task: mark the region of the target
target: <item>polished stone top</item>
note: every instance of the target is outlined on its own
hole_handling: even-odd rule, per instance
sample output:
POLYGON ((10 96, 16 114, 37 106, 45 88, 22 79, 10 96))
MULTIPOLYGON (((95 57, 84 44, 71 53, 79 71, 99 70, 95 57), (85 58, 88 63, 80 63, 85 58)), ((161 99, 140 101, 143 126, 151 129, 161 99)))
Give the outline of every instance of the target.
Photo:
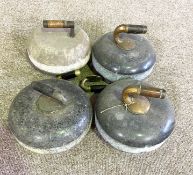
POLYGON ((133 147, 138 147, 152 146, 158 144, 162 142, 170 135, 174 128, 175 119, 174 118, 174 111, 169 99, 165 98, 166 99, 149 98, 151 105, 150 109, 147 113, 143 115, 139 115, 129 112, 123 104, 121 95, 124 88, 125 88, 129 85, 135 85, 141 83, 133 80, 124 79, 126 80, 120 80, 106 87, 100 94, 97 100, 96 107, 96 115, 98 122, 103 130, 112 138, 121 143, 133 147))
POLYGON ((53 88, 55 96, 63 101, 59 101, 51 97, 49 97, 36 90, 30 85, 23 89, 14 99, 10 108, 8 120, 10 129, 17 139, 24 144, 34 148, 43 149, 58 148, 64 146, 78 138, 89 126, 91 121, 92 114, 92 110, 91 105, 89 99, 83 90, 69 82, 64 80, 50 79, 46 80, 38 81, 42 86, 47 85, 45 89, 47 93, 51 93, 52 88, 53 88))
POLYGON ((142 73, 148 70, 155 64, 156 58, 155 52, 150 43, 143 37, 139 35, 135 34, 127 34, 123 33, 120 35, 122 39, 127 40, 129 39, 135 43, 135 47, 133 49, 127 50, 122 49, 117 46, 114 41, 112 32, 108 33, 107 33, 97 40, 93 47, 93 54, 95 58, 98 62, 100 64, 105 68, 115 73, 128 75, 142 73))

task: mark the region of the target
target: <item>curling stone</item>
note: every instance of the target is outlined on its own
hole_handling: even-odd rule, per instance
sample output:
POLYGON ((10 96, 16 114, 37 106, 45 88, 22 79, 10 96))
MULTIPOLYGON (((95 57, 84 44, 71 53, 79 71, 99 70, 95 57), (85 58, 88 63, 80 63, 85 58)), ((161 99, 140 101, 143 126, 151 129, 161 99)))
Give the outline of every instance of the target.
POLYGON ((92 114, 92 108, 89 99, 84 91, 80 88, 65 80, 49 79, 45 80, 33 82, 25 88, 16 96, 11 105, 8 119, 9 127, 16 139, 21 145, 30 150, 37 153, 45 154, 62 152, 71 148, 80 142, 85 136, 89 129, 91 124, 92 114))
POLYGON ((136 34, 147 33, 147 27, 142 25, 127 25, 123 24, 119 26, 112 32, 107 33, 97 40, 93 47, 92 52, 92 59, 93 65, 97 72, 103 76, 106 79, 112 82, 120 79, 129 78, 137 80, 142 80, 146 78, 152 72, 154 65, 156 61, 156 55, 154 50, 149 41, 143 37, 136 34))
POLYGON ((43 71, 52 74, 61 74, 69 72, 81 68, 86 65, 90 57, 90 53, 91 51, 89 38, 85 31, 77 25, 75 26, 73 21, 53 20, 43 20, 43 28, 39 28, 35 29, 30 37, 27 50, 30 60, 34 66, 43 71))
POLYGON ((97 100, 95 108, 95 118, 96 126, 99 132, 104 139, 106 141, 115 148, 125 152, 134 153, 148 152, 154 150, 162 145, 172 132, 174 128, 175 121, 174 116, 175 115, 173 107, 169 99, 165 98, 166 92, 164 89, 155 88, 150 86, 147 84, 141 84, 141 82, 135 80, 123 79, 125 80, 120 80, 109 85, 101 92, 97 100))

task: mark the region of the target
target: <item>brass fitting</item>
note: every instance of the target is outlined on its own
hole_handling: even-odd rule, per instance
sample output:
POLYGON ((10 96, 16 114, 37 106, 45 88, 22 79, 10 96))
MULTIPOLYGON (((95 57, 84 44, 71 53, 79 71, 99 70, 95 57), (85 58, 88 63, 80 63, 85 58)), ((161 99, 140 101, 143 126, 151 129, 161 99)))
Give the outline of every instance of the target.
POLYGON ((92 75, 90 76, 89 76, 83 79, 80 83, 80 87, 87 92, 101 92, 106 86, 106 84, 102 83, 101 83, 103 79, 101 79, 103 78, 97 75, 92 75), (94 85, 90 83, 98 83, 96 84, 94 84, 94 85), (99 82, 101 84, 98 84, 99 82))
POLYGON ((135 43, 131 41, 125 40, 121 40, 120 35, 120 33, 128 33, 139 34, 143 34, 147 32, 147 26, 141 25, 133 25, 127 24, 123 24, 121 25, 120 25, 115 29, 113 34, 115 42, 119 48, 120 47, 122 49, 128 50, 133 48, 135 47, 135 43))
POLYGON ((129 86, 123 90, 122 94, 122 98, 123 102, 126 106, 130 112, 137 114, 144 114, 148 112, 150 107, 150 103, 148 99, 146 97, 160 98, 161 99, 165 98, 166 92, 164 89, 162 89, 151 87, 142 86, 137 85, 135 86, 129 86))
POLYGON ((74 37, 75 33, 74 35, 74 28, 75 24, 74 26, 74 21, 57 20, 56 20, 43 20, 43 27, 46 28, 69 28, 70 30, 70 36, 73 37, 74 37))

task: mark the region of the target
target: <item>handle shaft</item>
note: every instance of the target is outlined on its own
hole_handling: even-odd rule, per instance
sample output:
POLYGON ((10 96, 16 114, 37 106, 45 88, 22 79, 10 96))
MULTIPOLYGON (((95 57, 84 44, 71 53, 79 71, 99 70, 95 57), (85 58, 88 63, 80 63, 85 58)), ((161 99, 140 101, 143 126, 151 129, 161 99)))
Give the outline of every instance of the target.
POLYGON ((34 81, 36 82, 32 82, 31 85, 33 89, 47 96, 52 97, 54 92, 54 89, 51 87, 45 84, 38 82, 34 81))
POLYGON ((128 33, 139 34, 143 34, 147 32, 147 26, 143 25, 132 25, 128 24, 126 28, 127 32, 128 33))
POLYGON ((36 82, 32 82, 31 85, 33 89, 39 92, 44 95, 52 98, 59 101, 60 102, 64 104, 66 101, 64 97, 63 97, 61 93, 57 92, 56 91, 56 90, 48 85, 44 84, 45 83, 38 82, 34 81, 36 82))
POLYGON ((43 27, 46 28, 74 28, 74 21, 70 21, 60 20, 43 20, 43 27))
POLYGON ((57 20, 43 20, 43 27, 46 28, 69 28, 70 30, 69 35, 70 37, 74 37, 75 36, 74 25, 74 21, 57 20))
POLYGON ((165 98, 166 92, 164 89, 162 89, 151 87, 144 87, 144 85, 141 89, 140 95, 148 97, 158 98, 162 99, 165 98))
POLYGON ((81 71, 80 70, 76 70, 74 71, 73 71, 66 73, 58 75, 57 74, 57 78, 62 79, 71 79, 76 77, 80 75, 81 73, 81 71))

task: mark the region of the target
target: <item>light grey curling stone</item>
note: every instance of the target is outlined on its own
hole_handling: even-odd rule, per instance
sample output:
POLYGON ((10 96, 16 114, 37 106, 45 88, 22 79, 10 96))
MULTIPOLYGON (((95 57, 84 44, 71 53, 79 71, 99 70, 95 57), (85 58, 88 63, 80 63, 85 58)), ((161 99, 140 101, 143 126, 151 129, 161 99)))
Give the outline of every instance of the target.
POLYGON ((61 74, 70 72, 81 68, 86 65, 90 57, 91 48, 90 45, 90 41, 88 36, 83 29, 81 29, 78 25, 74 25, 74 21, 52 20, 43 20, 43 28, 40 27, 34 30, 28 41, 28 46, 27 50, 30 60, 34 66, 43 71, 52 74, 61 74))
POLYGON ((31 151, 43 154, 52 153, 56 153, 64 151, 69 149, 79 143, 85 136, 90 128, 92 116, 92 108, 89 99, 86 94, 83 90, 67 81, 63 80, 51 79, 33 82, 25 88, 16 96, 11 105, 8 119, 9 127, 16 139, 20 144, 31 151))
POLYGON ((97 40, 93 47, 92 52, 92 59, 93 65, 97 72, 103 76, 106 79, 110 81, 116 81, 120 79, 129 78, 138 80, 142 80, 146 78, 152 72, 154 65, 156 61, 156 55, 154 50, 149 41, 143 37, 136 34, 146 33, 148 27, 140 25, 128 25, 122 24, 116 28, 114 32, 107 33, 97 40))
POLYGON ((162 145, 172 132, 174 128, 175 121, 174 114, 175 116, 174 110, 168 98, 164 98, 166 94, 165 90, 152 87, 146 84, 141 84, 141 82, 135 80, 123 79, 125 80, 120 80, 109 85, 101 92, 97 100, 95 108, 95 120, 97 128, 102 137, 111 145, 115 148, 125 152, 135 153, 148 152, 154 150, 162 145))

